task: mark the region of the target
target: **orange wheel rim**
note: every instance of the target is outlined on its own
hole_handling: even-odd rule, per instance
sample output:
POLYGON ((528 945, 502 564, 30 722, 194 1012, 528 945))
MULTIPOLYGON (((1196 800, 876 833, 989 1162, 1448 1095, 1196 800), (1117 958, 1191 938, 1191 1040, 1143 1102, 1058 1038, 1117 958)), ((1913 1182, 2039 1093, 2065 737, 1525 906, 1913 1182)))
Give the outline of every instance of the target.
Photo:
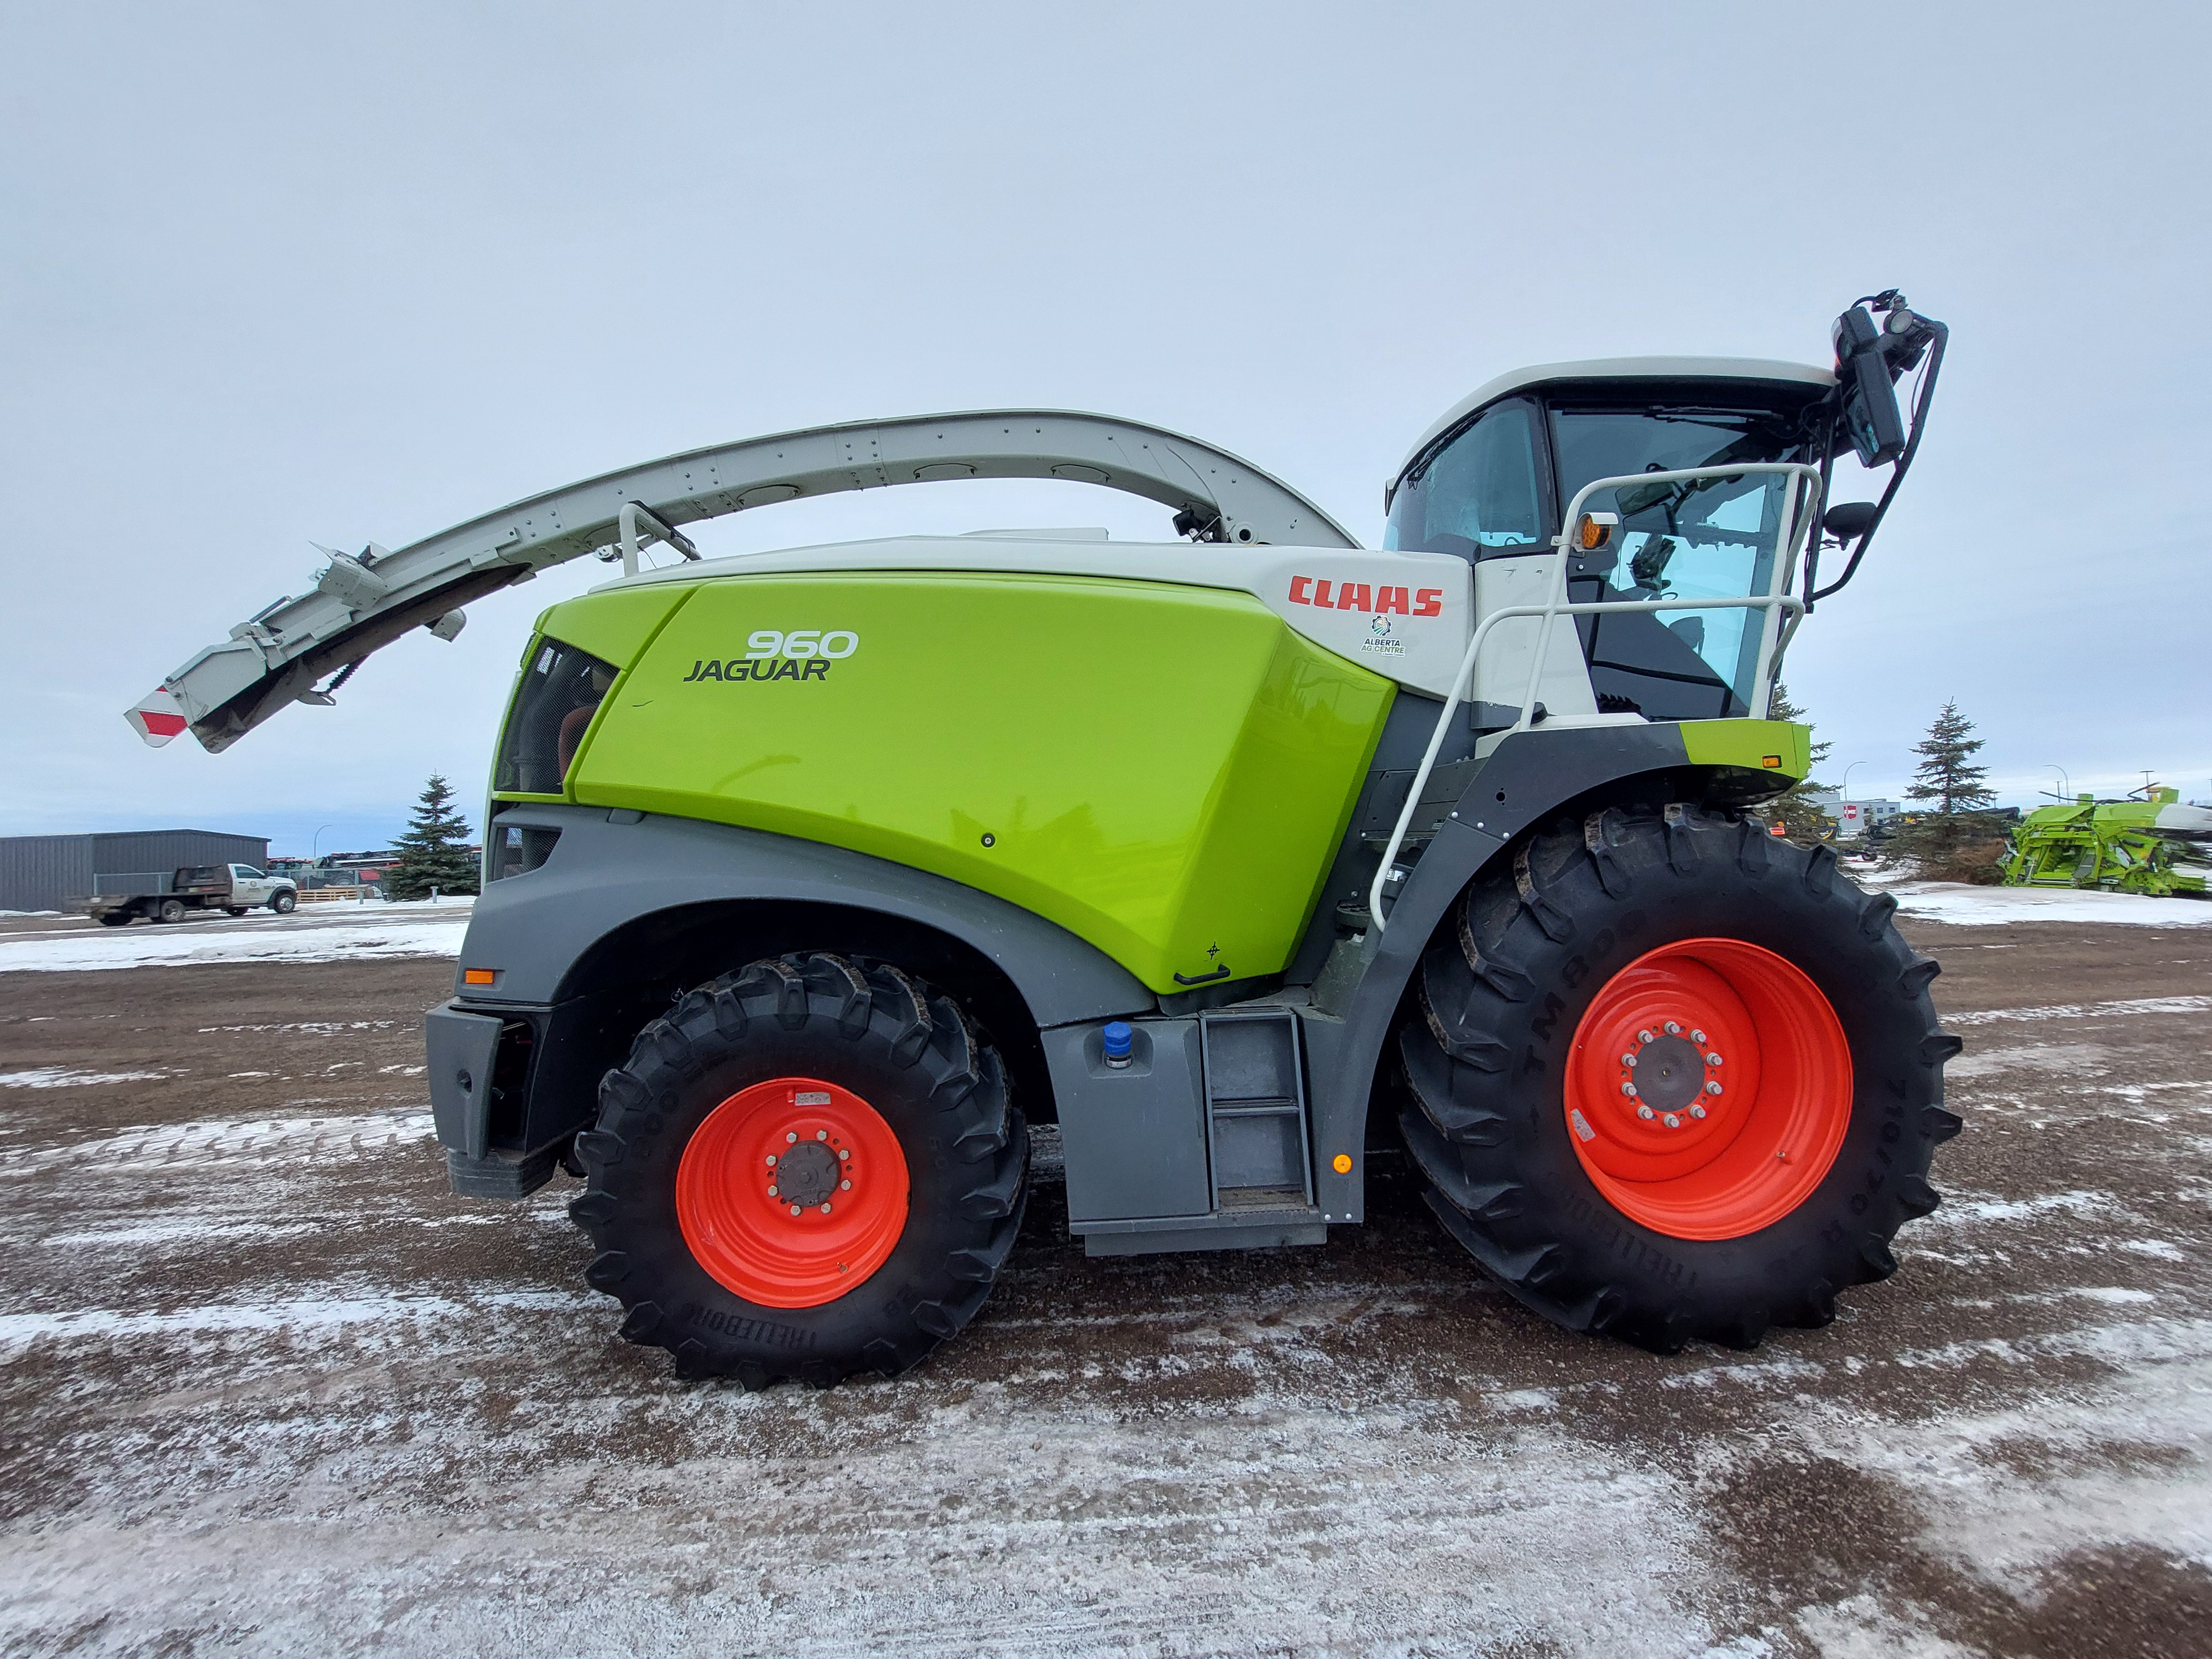
POLYGON ((1849 1047, 1833 1007, 1806 974, 1779 955, 1741 940, 1696 938, 1661 947, 1640 957, 1608 980, 1577 1025, 1564 1092, 1568 1134, 1585 1171, 1607 1200, 1629 1218, 1666 1235, 1689 1239, 1729 1239, 1757 1231, 1795 1212, 1829 1173, 1850 1121, 1854 1078, 1849 1047))
POLYGON ((684 1151, 676 1181, 679 1228, 695 1259, 719 1284, 751 1303, 778 1308, 812 1307, 835 1300, 866 1279, 890 1255, 902 1232, 908 1213, 908 1172, 902 1150, 889 1124, 864 1099, 837 1085, 813 1079, 781 1078, 750 1086, 722 1102, 702 1122, 684 1151))

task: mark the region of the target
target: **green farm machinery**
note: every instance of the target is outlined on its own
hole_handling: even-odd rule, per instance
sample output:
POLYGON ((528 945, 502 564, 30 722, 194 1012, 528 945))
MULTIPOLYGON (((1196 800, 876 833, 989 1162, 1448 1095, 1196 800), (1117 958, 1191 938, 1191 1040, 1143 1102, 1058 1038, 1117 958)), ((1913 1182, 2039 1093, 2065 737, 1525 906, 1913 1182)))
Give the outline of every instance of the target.
POLYGON ((2154 896, 2207 896, 2212 884, 2212 808, 2182 803, 2175 788, 2151 785, 2125 799, 2101 800, 2088 793, 2027 813, 2014 835, 2002 878, 2009 885, 2111 890, 2154 896))
POLYGON ((567 1170, 592 1253, 585 1279, 622 1303, 623 1337, 669 1350, 682 1373, 764 1382, 903 1371, 976 1315, 1022 1229, 1032 1126, 1057 1126, 1069 1233, 1091 1256, 1315 1245, 1365 1218, 1370 1158, 1409 1163, 1443 1231, 1524 1305, 1561 1325, 1666 1350, 1827 1322, 1841 1292, 1893 1272, 1893 1236, 1936 1206, 1930 1157, 1961 1125, 1944 1107, 1934 963, 1897 932, 1893 898, 1858 890, 1830 849, 1776 840, 1753 813, 1808 774, 1808 729, 1772 714, 1774 677, 1802 619, 1855 572, 1917 449, 1947 333, 1889 291, 1837 319, 1829 363, 1657 356, 1539 366, 1500 377, 1442 416, 1389 478, 1382 546, 1368 548, 1290 486, 1212 444, 1137 422, 1063 410, 998 410, 844 424, 695 450, 538 495, 402 547, 345 555, 185 664, 128 716, 152 744, 185 731, 219 751, 291 704, 325 705, 367 656, 406 636, 454 637, 465 605, 570 558, 620 560, 621 578, 545 611, 520 662, 489 784, 484 877, 448 1002, 426 1017, 428 1095, 456 1192, 518 1200, 567 1170), (1176 537, 1128 544, 1097 531, 987 531, 705 558, 683 526, 836 491, 981 477, 1056 479, 1127 491, 1164 507, 1176 537), (1891 469, 1878 501, 1831 503, 1834 462, 1891 469))

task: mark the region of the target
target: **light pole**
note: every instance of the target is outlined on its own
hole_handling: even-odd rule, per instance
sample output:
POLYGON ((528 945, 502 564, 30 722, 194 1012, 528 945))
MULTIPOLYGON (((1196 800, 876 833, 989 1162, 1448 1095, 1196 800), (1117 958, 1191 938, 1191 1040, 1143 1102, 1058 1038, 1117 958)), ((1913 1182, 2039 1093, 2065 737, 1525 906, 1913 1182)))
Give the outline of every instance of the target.
POLYGON ((2045 763, 2046 769, 2051 770, 2057 775, 2061 784, 2061 792, 2059 799, 2063 800, 2070 800, 2072 797, 2069 780, 2064 769, 2054 763, 2045 763))
POLYGON ((1840 799, 1847 803, 1850 798, 1849 791, 1849 781, 1851 771, 1857 766, 1865 763, 1863 760, 1851 763, 1845 768, 1843 783, 1840 789, 1840 799))
POLYGON ((316 829, 311 844, 311 866, 314 863, 319 852, 319 835, 329 829, 336 826, 332 823, 326 823, 316 829))

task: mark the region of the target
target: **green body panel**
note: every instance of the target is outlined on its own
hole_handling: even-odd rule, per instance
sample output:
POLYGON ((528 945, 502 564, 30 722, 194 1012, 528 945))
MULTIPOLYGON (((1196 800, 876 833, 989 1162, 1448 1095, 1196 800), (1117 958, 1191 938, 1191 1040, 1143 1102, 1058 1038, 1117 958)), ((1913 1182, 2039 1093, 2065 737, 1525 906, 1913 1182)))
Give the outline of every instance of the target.
POLYGON ((617 667, 633 663, 659 628, 687 597, 689 590, 681 586, 659 585, 582 596, 550 607, 538 619, 537 629, 617 667))
MULTIPOLYGON (((550 606, 538 617, 532 637, 526 643, 508 696, 507 720, 512 721, 524 676, 542 641, 550 638, 568 644, 621 669, 635 660, 657 630, 689 595, 689 588, 656 585, 649 587, 583 596, 550 606)), ((495 786, 499 761, 494 757, 492 801, 562 801, 571 796, 500 790, 495 786)))
POLYGON ((1212 975, 1246 979, 1281 970, 1292 952, 1347 823, 1395 690, 1390 683, 1304 640, 1249 595, 1160 584, 1066 577, 872 573, 739 577, 584 597, 549 611, 545 631, 623 666, 568 776, 571 799, 757 828, 834 844, 938 873, 1015 902, 1069 928, 1163 993, 1212 975), (781 654, 762 654, 762 630, 795 636, 781 654), (673 611, 655 632, 647 593, 673 611))
POLYGON ((1810 767, 1810 726, 1782 721, 1737 719, 1687 721, 1679 726, 1687 759, 1692 765, 1730 767, 1778 774, 1793 782, 1807 776, 1810 767))
POLYGON ((2204 849, 2160 833, 2155 823, 2161 809, 2176 804, 2179 791, 2161 787, 2148 799, 2098 800, 2088 795, 2028 812, 2014 831, 2002 873, 2005 884, 2118 890, 2156 896, 2209 895, 2204 849))

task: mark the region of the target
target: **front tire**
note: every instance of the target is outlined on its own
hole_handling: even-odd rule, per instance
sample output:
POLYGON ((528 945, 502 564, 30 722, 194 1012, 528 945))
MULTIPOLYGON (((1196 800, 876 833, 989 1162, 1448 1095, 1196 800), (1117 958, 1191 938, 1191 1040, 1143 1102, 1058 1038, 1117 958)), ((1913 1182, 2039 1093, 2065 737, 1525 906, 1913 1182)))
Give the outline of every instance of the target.
POLYGON ((669 1349, 682 1376, 733 1376, 752 1389, 787 1377, 827 1385, 862 1370, 895 1376, 965 1326, 981 1307, 1018 1232, 1026 1194, 1028 1140, 1023 1115, 1010 1104, 1003 1064, 955 1003, 894 967, 812 952, 759 962, 699 988, 641 1032, 625 1064, 602 1080, 599 1127, 575 1138, 587 1188, 569 1207, 599 1249, 586 1278, 623 1303, 623 1338, 669 1349))
POLYGON ((269 908, 276 915, 286 915, 293 912, 296 905, 296 895, 289 890, 277 892, 269 902, 269 908))
POLYGON ((1780 843, 1741 817, 1671 805, 1662 813, 1607 811, 1538 835, 1516 849, 1510 870, 1472 884, 1449 932, 1425 953, 1419 979, 1419 1017, 1401 1030, 1401 1057, 1416 1103, 1401 1125, 1438 1218, 1521 1302, 1559 1323, 1671 1352, 1694 1337, 1749 1348, 1774 1324, 1816 1327, 1832 1320, 1838 1291, 1895 1271, 1888 1244, 1899 1227, 1940 1202, 1926 1178, 1934 1148, 1961 1126, 1942 1105, 1942 1066, 1961 1045, 1938 1029, 1928 988, 1938 969, 1896 933, 1889 895, 1866 896, 1839 872, 1832 850, 1780 843))

